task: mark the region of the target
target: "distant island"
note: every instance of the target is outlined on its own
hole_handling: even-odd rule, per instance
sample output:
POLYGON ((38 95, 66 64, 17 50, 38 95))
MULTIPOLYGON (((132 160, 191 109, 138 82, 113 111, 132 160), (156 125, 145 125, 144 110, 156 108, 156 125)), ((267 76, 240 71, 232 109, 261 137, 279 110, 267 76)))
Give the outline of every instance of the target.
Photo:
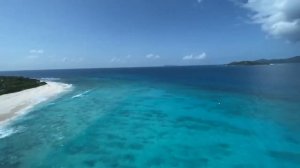
POLYGON ((17 92, 20 91, 27 89, 34 88, 40 86, 47 84, 46 83, 36 79, 32 79, 23 77, 7 76, 0 76, 0 95, 17 92))
POLYGON ((283 59, 261 59, 253 61, 244 61, 232 62, 226 65, 265 65, 278 64, 295 63, 300 63, 300 56, 296 56, 294 57, 283 59))

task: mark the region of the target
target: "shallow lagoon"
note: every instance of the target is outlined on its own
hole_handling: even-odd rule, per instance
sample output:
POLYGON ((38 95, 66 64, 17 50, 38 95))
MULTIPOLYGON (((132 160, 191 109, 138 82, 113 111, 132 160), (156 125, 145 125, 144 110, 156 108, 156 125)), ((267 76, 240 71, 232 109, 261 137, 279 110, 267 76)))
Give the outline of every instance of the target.
POLYGON ((33 109, 27 114, 5 127, 6 131, 11 129, 12 134, 0 139, 0 167, 108 167, 237 167, 300 167, 300 80, 298 76, 300 72, 299 65, 289 65, 238 67, 216 66, 182 67, 110 69, 68 70, 42 71, 2 72, 0 74, 13 75, 22 75, 39 78, 56 78, 62 82, 73 84, 73 90, 55 99, 39 105, 33 109))

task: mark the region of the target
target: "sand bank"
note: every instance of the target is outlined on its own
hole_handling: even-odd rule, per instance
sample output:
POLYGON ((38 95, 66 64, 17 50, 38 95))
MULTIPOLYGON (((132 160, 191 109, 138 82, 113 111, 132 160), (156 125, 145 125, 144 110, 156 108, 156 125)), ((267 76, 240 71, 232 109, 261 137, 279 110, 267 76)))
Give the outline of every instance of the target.
POLYGON ((2 95, 0 97, 0 122, 3 122, 11 119, 21 114, 25 111, 42 102, 51 98, 53 98, 59 94, 67 90, 71 87, 71 85, 55 82, 47 82, 47 84, 39 87, 25 90, 19 92, 2 95))

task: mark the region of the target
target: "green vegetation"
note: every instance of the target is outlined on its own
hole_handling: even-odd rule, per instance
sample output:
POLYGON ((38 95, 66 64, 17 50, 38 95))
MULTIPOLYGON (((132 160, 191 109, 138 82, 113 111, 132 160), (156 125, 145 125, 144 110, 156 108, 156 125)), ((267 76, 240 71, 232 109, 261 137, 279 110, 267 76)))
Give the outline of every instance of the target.
POLYGON ((4 76, 0 76, 0 95, 16 92, 21 91, 27 89, 33 88, 47 84, 44 82, 42 82, 36 79, 33 79, 22 77, 4 76))
POLYGON ((227 64, 230 65, 264 65, 277 64, 294 63, 300 63, 300 56, 295 56, 297 57, 293 57, 285 59, 273 59, 267 60, 269 59, 263 59, 252 61, 246 61, 234 62, 227 64))

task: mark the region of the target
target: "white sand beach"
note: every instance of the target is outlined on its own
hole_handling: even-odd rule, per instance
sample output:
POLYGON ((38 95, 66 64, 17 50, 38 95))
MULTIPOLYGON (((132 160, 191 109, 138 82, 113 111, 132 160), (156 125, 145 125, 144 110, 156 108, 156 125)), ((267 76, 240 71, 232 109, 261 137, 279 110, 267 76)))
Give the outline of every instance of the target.
POLYGON ((65 91, 71 87, 71 86, 72 85, 55 82, 46 82, 47 84, 39 87, 25 90, 19 92, 2 95, 0 97, 0 122, 3 122, 11 119, 21 114, 25 111, 42 102, 51 98, 53 98, 59 94, 65 91))

